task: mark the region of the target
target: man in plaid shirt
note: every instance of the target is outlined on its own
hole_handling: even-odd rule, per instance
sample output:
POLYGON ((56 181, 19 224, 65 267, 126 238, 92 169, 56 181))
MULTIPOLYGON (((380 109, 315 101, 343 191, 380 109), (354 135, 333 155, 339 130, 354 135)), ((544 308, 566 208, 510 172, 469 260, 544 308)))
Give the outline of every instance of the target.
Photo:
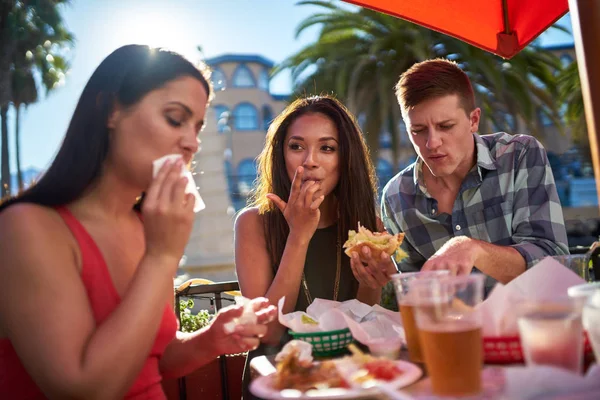
MULTIPOLYGON (((418 160, 396 176, 384 187, 381 206, 382 221, 387 230, 393 233, 405 232, 403 247, 409 257, 398 264, 402 272, 447 269, 457 274, 470 274, 474 268, 487 275, 486 289, 490 289, 496 281, 507 283, 545 256, 568 254, 567 238, 561 206, 545 150, 539 142, 531 136, 500 133, 481 136, 477 134, 481 112, 475 105, 473 90, 467 75, 454 62, 438 59, 416 64, 403 74, 396 88, 399 102, 410 139, 418 155, 418 160)), ((367 262, 367 269, 377 267, 391 269, 380 262, 367 262)))

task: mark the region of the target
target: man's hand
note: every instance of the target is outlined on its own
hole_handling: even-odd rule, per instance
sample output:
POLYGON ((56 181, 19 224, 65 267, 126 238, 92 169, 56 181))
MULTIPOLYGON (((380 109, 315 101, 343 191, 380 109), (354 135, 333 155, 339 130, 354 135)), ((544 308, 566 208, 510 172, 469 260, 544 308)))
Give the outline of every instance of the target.
POLYGON ((443 270, 449 270, 451 275, 469 275, 479 256, 481 247, 478 240, 463 236, 459 236, 451 239, 442 246, 423 266, 422 271, 443 270))

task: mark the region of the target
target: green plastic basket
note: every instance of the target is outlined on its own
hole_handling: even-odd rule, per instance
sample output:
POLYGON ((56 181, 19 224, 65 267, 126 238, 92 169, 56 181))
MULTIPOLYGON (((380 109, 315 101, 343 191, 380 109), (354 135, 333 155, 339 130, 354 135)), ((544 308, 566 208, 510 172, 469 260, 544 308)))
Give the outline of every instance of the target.
POLYGON ((312 354, 316 357, 325 357, 334 356, 345 352, 347 345, 354 341, 351 331, 347 328, 345 329, 321 332, 301 333, 294 332, 290 330, 289 333, 295 339, 304 341, 310 343, 313 348, 312 354))

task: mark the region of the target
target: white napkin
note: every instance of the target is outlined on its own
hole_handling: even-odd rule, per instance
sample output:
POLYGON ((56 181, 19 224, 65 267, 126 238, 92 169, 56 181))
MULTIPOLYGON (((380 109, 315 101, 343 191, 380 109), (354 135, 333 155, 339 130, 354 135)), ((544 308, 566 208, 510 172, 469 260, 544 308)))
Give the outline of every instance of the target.
POLYGON ((307 308, 307 312, 295 312, 283 314, 282 310, 286 297, 282 297, 278 302, 279 314, 279 322, 293 331, 302 333, 335 330, 349 328, 354 338, 369 347, 372 353, 384 356, 394 357, 400 349, 402 344, 406 340, 399 313, 387 310, 378 305, 371 307, 357 300, 352 300, 341 302, 322 299, 315 299, 311 305, 307 308))
POLYGON ((240 325, 253 324, 257 323, 257 317, 254 310, 254 306, 251 300, 242 296, 235 296, 235 301, 237 305, 243 305, 243 311, 241 316, 230 321, 224 324, 224 328, 225 332, 229 334, 233 332, 236 326, 240 325))
POLYGON ((529 269, 506 285, 497 284, 487 299, 479 306, 482 310, 482 329, 484 337, 493 336, 518 336, 517 315, 515 306, 527 301, 550 300, 567 296, 567 289, 571 286, 585 283, 583 279, 569 269, 550 257, 546 257, 540 262, 529 269))
MULTIPOLYGON (((187 184, 185 189, 185 193, 192 193, 195 199, 194 210, 195 214, 205 208, 205 204, 198 191, 193 177, 190 171, 189 171, 184 164, 182 168, 181 176, 188 178, 187 184)), ((153 161, 153 171, 152 175, 154 179, 158 173, 158 172, 166 161, 169 160, 173 162, 183 157, 179 154, 170 154, 153 161)))
POLYGON ((582 392, 600 389, 600 367, 596 364, 591 367, 586 375, 582 376, 561 368, 549 366, 521 367, 509 367, 505 368, 505 390, 504 395, 509 399, 540 399, 554 395, 582 392))
POLYGON ((280 323, 295 332, 301 333, 316 332, 321 330, 318 325, 318 321, 308 315, 307 313, 298 311, 290 313, 284 315, 282 311, 285 303, 285 296, 282 296, 278 302, 278 319, 280 323))
POLYGON ((370 352, 376 356, 388 357, 394 359, 398 357, 402 344, 405 343, 405 335, 404 330, 400 322, 400 314, 396 312, 396 318, 391 318, 386 314, 392 312, 385 309, 385 312, 372 311, 370 319, 359 323, 346 315, 342 314, 354 338, 361 343, 369 347, 370 352))

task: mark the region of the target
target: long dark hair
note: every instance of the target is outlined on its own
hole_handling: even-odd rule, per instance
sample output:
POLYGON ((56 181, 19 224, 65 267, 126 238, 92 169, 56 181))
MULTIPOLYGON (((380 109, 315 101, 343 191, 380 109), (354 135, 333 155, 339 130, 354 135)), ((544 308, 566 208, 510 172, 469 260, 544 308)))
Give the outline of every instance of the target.
POLYGON ((343 104, 334 98, 324 95, 297 99, 275 118, 268 130, 264 149, 258 157, 258 174, 257 183, 251 197, 250 205, 257 207, 264 218, 265 237, 273 268, 277 269, 282 257, 289 231, 287 223, 280 210, 266 198, 266 194, 274 193, 287 202, 291 188, 291 181, 287 174, 284 153, 285 138, 288 130, 292 123, 304 114, 319 113, 329 118, 338 129, 340 160, 339 164, 340 178, 333 192, 338 200, 339 226, 344 242, 349 229, 357 229, 358 222, 372 231, 376 230, 376 209, 377 181, 374 168, 370 158, 368 148, 356 120, 343 104))
POLYGON ((107 122, 116 100, 120 105, 126 107, 136 104, 148 93, 179 77, 190 76, 197 79, 201 82, 210 98, 212 93, 208 78, 208 71, 195 66, 179 54, 142 45, 126 45, 116 50, 103 60, 94 72, 83 90, 58 153, 50 166, 39 181, 19 195, 7 199, 0 203, 0 212, 10 205, 20 202, 27 202, 52 207, 68 204, 76 199, 99 177, 109 149, 109 137, 107 122))

